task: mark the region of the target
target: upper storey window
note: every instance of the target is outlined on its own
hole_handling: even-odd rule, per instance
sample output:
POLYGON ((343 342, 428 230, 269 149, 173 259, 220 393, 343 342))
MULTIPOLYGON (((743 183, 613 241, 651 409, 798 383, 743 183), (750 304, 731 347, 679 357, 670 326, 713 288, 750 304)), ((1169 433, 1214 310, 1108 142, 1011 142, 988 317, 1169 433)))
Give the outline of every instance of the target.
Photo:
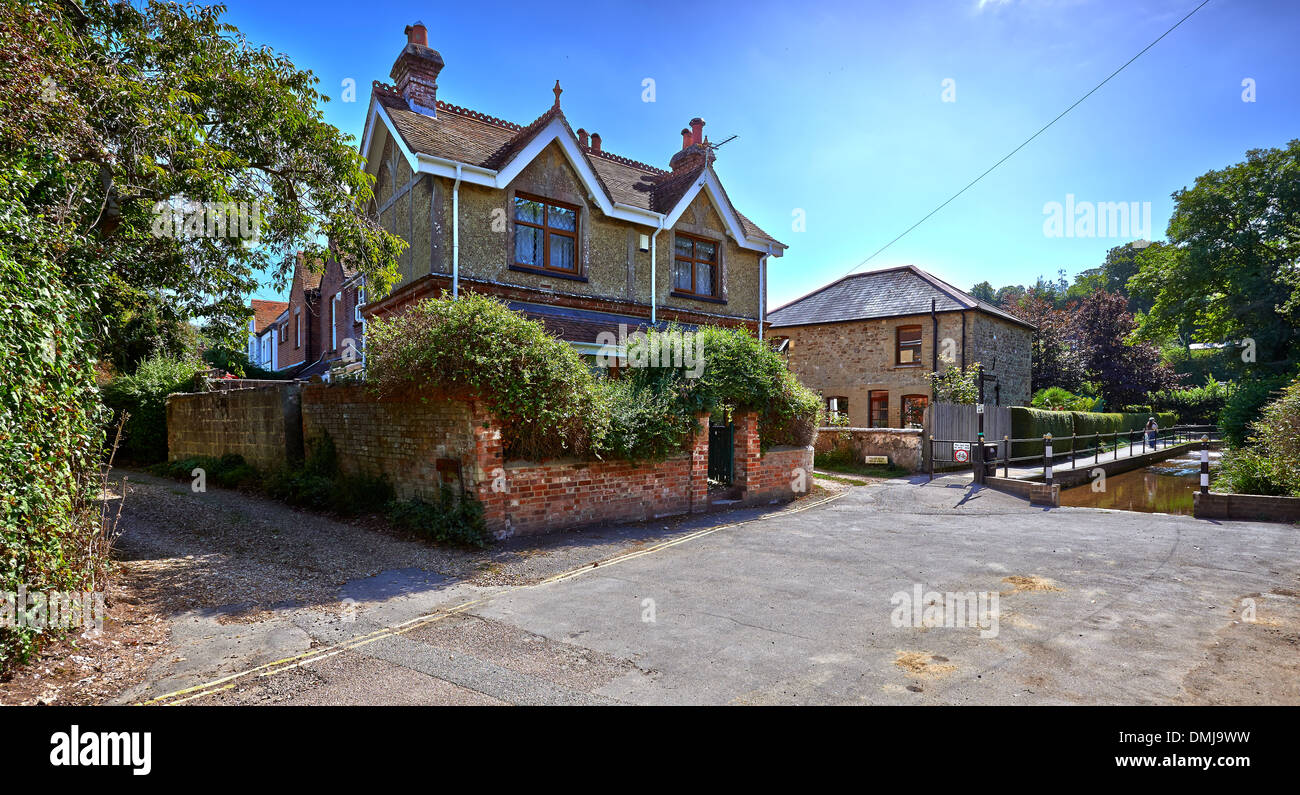
POLYGON ((522 267, 542 269, 571 275, 578 273, 577 246, 577 208, 569 205, 521 194, 515 197, 515 264, 522 267))
POLYGON ((713 298, 717 298, 719 294, 719 280, 717 276, 717 242, 684 235, 679 233, 675 235, 674 291, 691 295, 713 298))

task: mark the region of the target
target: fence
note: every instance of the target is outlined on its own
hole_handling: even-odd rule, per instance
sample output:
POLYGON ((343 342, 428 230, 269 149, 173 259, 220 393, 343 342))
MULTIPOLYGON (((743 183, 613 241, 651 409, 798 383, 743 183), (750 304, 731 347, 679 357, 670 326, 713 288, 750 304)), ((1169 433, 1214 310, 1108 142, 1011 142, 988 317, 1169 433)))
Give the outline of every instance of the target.
MULTIPOLYGON (((922 446, 927 470, 932 473, 937 465, 941 469, 959 469, 969 467, 974 460, 973 443, 978 441, 980 413, 976 405, 935 403, 927 407, 924 417, 925 440, 922 446), (972 445, 965 460, 959 460, 955 446, 961 444, 972 445)), ((998 458, 1010 451, 1002 449, 1003 440, 1011 434, 1011 415, 1009 406, 986 406, 984 412, 984 436, 986 444, 999 444, 998 458)))
POLYGON ((1132 457, 1156 451, 1161 448, 1195 442, 1207 438, 1211 441, 1220 441, 1222 432, 1214 425, 1183 425, 1155 431, 1154 442, 1144 430, 1066 436, 1054 438, 1049 434, 1041 438, 1004 438, 995 463, 1003 469, 1004 477, 1009 477, 1009 464, 1030 461, 1042 464, 1045 476, 1050 480, 1050 470, 1056 461, 1068 457, 1071 469, 1075 469, 1081 462, 1086 466, 1088 455, 1092 456, 1094 464, 1102 463, 1104 453, 1110 454, 1111 460, 1118 460, 1122 451, 1127 446, 1126 457, 1132 457), (1038 448, 1027 455, 1012 456, 1005 452, 1021 445, 1038 448), (1055 450, 1068 450, 1063 455, 1055 450))

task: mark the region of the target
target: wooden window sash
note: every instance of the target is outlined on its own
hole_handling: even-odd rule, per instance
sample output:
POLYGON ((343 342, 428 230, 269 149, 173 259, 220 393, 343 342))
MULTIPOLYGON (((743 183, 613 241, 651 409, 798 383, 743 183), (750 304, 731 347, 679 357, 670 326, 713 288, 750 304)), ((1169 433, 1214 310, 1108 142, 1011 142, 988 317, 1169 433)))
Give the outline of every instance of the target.
POLYGON ((720 270, 717 262, 719 254, 720 242, 683 233, 675 233, 675 238, 691 241, 691 257, 686 257, 677 252, 674 244, 674 252, 673 291, 679 293, 707 298, 721 298, 720 270), (700 293, 694 288, 698 284, 696 270, 697 264, 710 268, 712 272, 711 282, 713 289, 713 293, 700 293), (689 289, 679 287, 676 283, 676 266, 677 262, 689 262, 691 266, 691 285, 689 289), (714 258, 712 262, 695 256, 697 243, 706 243, 714 246, 714 258))
POLYGON ((516 203, 514 221, 516 225, 516 235, 519 226, 537 229, 542 233, 542 242, 543 264, 518 262, 516 253, 511 253, 515 266, 523 268, 540 269, 567 275, 578 275, 580 271, 580 256, 577 233, 580 226, 580 208, 569 204, 522 193, 516 193, 514 199, 538 203, 542 207, 541 218, 542 223, 538 224, 518 218, 518 207, 516 203), (573 265, 571 269, 550 266, 550 255, 551 251, 550 240, 551 234, 567 238, 572 241, 573 255, 573 265), (566 230, 549 227, 549 207, 574 212, 574 230, 566 230))

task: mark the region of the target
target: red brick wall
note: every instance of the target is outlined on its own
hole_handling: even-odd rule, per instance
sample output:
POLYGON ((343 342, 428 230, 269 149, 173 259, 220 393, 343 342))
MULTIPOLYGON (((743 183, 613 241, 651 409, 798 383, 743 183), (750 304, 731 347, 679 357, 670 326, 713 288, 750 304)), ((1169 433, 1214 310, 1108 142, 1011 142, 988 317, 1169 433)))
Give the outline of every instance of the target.
MULTIPOLYGON (((487 526, 496 537, 537 534, 595 524, 645 520, 708 510, 708 414, 697 415, 697 430, 682 453, 661 462, 590 461, 505 462, 500 433, 481 402, 461 396, 413 390, 379 397, 356 385, 307 384, 302 391, 303 436, 307 444, 327 432, 333 438, 341 471, 352 474, 386 474, 400 498, 436 498, 439 480, 438 459, 460 461, 464 487, 483 504, 487 526)), ((760 504, 793 497, 811 486, 812 449, 777 449, 760 456, 754 414, 737 414, 736 484, 742 484, 742 500, 760 504)))
POLYGON ((342 286, 346 279, 341 266, 336 260, 327 264, 320 283, 320 304, 317 335, 320 342, 320 353, 327 361, 342 356, 345 339, 352 338, 359 353, 363 346, 363 325, 355 320, 355 308, 359 297, 356 283, 345 288, 342 286), (335 294, 341 291, 342 295, 337 307, 337 340, 335 340, 331 323, 331 308, 335 294))
POLYGON ((757 424, 757 415, 753 412, 738 412, 733 416, 734 428, 734 462, 733 485, 739 487, 741 502, 756 504, 792 499, 810 490, 813 484, 813 451, 811 447, 787 447, 771 449, 766 454, 762 453, 757 424))

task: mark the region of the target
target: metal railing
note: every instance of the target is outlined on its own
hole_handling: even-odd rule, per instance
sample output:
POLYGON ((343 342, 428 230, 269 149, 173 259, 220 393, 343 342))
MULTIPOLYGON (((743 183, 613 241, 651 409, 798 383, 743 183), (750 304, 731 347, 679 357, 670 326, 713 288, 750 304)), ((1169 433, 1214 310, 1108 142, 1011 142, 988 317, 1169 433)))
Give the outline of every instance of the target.
MULTIPOLYGON (((998 450, 993 462, 1002 468, 1004 477, 1009 477, 1009 464, 1029 461, 1042 462, 1045 473, 1050 473, 1053 463, 1068 456, 1072 470, 1091 454, 1094 463, 1100 463, 1104 454, 1118 461, 1121 450, 1127 447, 1127 456, 1139 455, 1163 448, 1200 441, 1203 437, 1211 441, 1221 440, 1221 433, 1215 425, 1177 425, 1156 431, 1154 441, 1145 429, 1054 437, 1047 433, 1044 437, 1014 438, 1004 435, 1001 440, 984 440, 983 445, 997 446, 998 450), (1040 450, 1025 455, 1013 456, 1014 446, 1026 444, 1042 446, 1040 450), (1067 447, 1068 443, 1068 452, 1057 452, 1067 447)), ((980 443, 976 440, 929 439, 929 472, 932 479, 936 463, 943 468, 963 469, 987 461, 977 449, 980 443), (965 461, 957 457, 957 445, 967 445, 965 461)))

